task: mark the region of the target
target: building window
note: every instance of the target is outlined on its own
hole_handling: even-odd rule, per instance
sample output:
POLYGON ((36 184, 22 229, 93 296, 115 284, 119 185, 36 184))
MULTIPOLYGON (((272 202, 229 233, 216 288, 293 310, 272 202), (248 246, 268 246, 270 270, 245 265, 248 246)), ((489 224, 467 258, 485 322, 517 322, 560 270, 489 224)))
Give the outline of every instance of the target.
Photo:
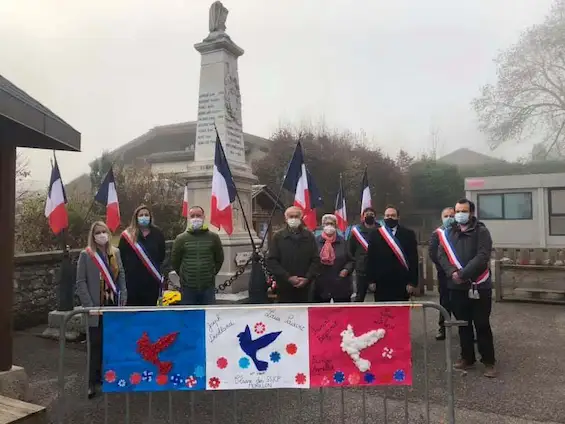
POLYGON ((482 220, 529 220, 533 219, 532 212, 532 192, 522 192, 520 193, 481 194, 478 195, 478 217, 482 220))
POLYGON ((554 236, 565 236, 565 188, 563 189, 549 189, 548 192, 549 220, 549 235, 554 236))

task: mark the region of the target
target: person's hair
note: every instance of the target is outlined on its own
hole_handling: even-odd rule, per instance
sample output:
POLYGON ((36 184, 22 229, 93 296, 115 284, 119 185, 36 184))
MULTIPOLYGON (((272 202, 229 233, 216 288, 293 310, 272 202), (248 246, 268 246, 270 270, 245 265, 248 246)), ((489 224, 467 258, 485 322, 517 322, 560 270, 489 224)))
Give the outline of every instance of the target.
POLYGON ((203 207, 196 205, 189 207, 188 212, 189 214, 191 210, 196 209, 200 209, 203 215, 205 215, 205 211, 203 207))
POLYGON ((371 208, 373 207, 368 207, 366 208, 362 211, 362 215, 363 215, 368 212, 373 212, 375 215, 376 213, 375 209, 371 208))
POLYGON ((138 215, 141 210, 146 210, 149 212, 150 220, 150 225, 154 225, 153 214, 151 210, 148 206, 144 205, 140 205, 135 209, 133 214, 129 225, 126 230, 132 238, 134 242, 137 242, 138 235, 139 229, 138 219, 138 215))
POLYGON ((336 226, 337 224, 337 217, 333 214, 327 214, 323 215, 321 221, 322 224, 323 226, 326 221, 332 221, 336 226))
POLYGON ((284 214, 285 218, 286 218, 289 213, 298 213, 301 219, 303 216, 302 208, 301 210, 298 206, 291 206, 286 209, 284 214))
POLYGON ((384 209, 385 211, 390 208, 395 210, 397 214, 398 218, 400 215, 400 210, 395 206, 391 204, 387 204, 389 205, 386 205, 385 209, 384 209))
POLYGON ((469 210, 472 215, 475 211, 475 203, 466 198, 461 198, 455 203, 460 204, 469 204, 469 210))
POLYGON ((88 238, 87 245, 93 252, 96 252, 98 246, 95 241, 94 236, 94 232, 96 227, 101 227, 105 230, 109 237, 109 239, 106 248, 106 254, 111 255, 113 250, 111 242, 111 236, 112 234, 107 224, 102 221, 97 221, 92 224, 90 229, 88 238))
POLYGON ((441 212, 441 216, 443 216, 444 212, 447 210, 454 210, 454 207, 453 206, 450 206, 443 208, 441 212))

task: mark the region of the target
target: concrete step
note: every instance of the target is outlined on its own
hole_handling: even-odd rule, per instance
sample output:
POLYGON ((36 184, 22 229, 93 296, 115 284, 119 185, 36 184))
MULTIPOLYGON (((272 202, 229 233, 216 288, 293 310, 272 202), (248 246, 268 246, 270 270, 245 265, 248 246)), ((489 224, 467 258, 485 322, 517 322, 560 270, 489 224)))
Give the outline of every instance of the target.
POLYGON ((0 396, 0 424, 47 424, 48 422, 47 412, 46 408, 14 399, 2 396, 0 396))

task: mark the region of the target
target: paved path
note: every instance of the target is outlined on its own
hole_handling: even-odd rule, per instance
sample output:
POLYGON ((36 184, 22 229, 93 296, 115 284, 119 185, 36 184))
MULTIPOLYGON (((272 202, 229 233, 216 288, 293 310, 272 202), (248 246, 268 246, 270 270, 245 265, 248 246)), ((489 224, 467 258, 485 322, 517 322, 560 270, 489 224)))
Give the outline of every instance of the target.
MULTIPOLYGON (((565 423, 565 308, 558 306, 517 303, 503 303, 494 305, 493 324, 500 374, 499 378, 492 380, 482 377, 480 367, 466 375, 456 373, 454 383, 456 392, 457 422, 467 424, 548 424, 565 423)), ((318 390, 305 391, 300 399, 298 391, 282 390, 276 391, 241 391, 237 393, 238 408, 234 409, 234 393, 195 393, 193 397, 186 393, 158 394, 152 396, 152 421, 149 420, 148 394, 131 395, 129 399, 131 423, 167 423, 171 404, 175 423, 189 423, 193 409, 197 423, 213 423, 212 406, 216 406, 216 422, 226 424, 234 422, 253 424, 276 423, 276 415, 268 415, 280 406, 285 423, 319 423, 320 399, 318 390)), ((442 423, 445 415, 444 344, 433 339, 436 328, 437 312, 427 311, 428 335, 424 337, 422 311, 415 310, 412 317, 413 329, 414 386, 407 391, 410 423, 424 423, 423 342, 428 339, 430 414, 432 424, 442 423)), ((29 373, 35 402, 48 407, 54 421, 57 402, 56 388, 58 343, 35 337, 34 332, 18 333, 15 342, 15 357, 17 365, 23 365, 29 373)), ((67 415, 69 423, 104 423, 105 399, 101 397, 91 401, 84 400, 84 346, 74 345, 67 348, 66 361, 67 415)), ((323 412, 326 423, 342 423, 341 394, 339 389, 323 391, 323 412)), ((345 422, 362 422, 363 390, 344 390, 345 408, 343 415, 345 422)), ((383 422, 383 390, 366 390, 367 422, 383 422)), ((404 423, 404 394, 402 390, 387 390, 389 423, 404 423)), ((108 396, 109 423, 124 422, 125 396, 108 396)), ((454 358, 457 354, 457 340, 454 335, 454 358)))

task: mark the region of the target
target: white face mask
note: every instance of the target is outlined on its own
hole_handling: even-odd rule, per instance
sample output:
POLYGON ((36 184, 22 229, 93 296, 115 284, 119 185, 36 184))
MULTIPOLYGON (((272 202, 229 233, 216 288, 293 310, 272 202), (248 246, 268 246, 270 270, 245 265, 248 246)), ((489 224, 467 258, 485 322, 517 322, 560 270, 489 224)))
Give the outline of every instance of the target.
POLYGON ((470 214, 466 212, 459 212, 455 214, 455 221, 460 224, 466 224, 468 223, 470 214))
POLYGON ((94 235, 94 239, 97 244, 101 246, 103 246, 107 244, 109 240, 109 237, 107 233, 101 233, 94 235))
POLYGON ((287 221, 288 226, 291 228, 296 228, 300 226, 301 220, 298 218, 289 218, 287 221))
POLYGON ((332 225, 325 225, 323 229, 324 233, 331 236, 332 235, 336 233, 336 228, 332 225))
POLYGON ((197 230, 202 228, 203 224, 203 219, 199 218, 192 218, 190 221, 192 229, 193 229, 197 230))

